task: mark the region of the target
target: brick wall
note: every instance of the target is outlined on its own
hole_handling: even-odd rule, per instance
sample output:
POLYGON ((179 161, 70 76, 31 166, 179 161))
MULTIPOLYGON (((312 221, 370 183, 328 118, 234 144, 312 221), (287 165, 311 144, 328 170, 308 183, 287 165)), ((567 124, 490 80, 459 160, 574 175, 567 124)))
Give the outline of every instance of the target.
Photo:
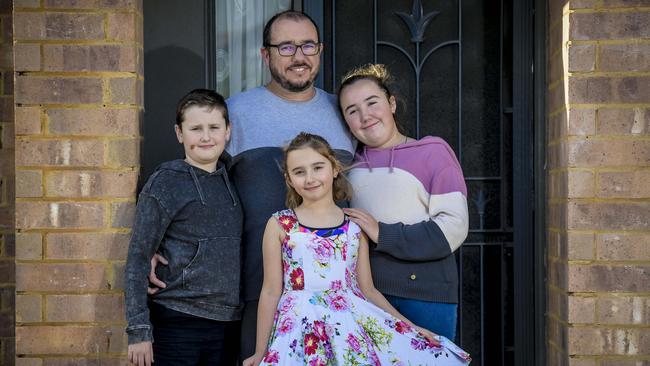
POLYGON ((14 355, 14 293, 15 289, 14 262, 15 247, 14 220, 14 137, 13 62, 12 29, 12 0, 0 0, 0 364, 8 365, 13 363, 14 355))
POLYGON ((549 0, 548 57, 548 190, 548 365, 613 366, 650 365, 650 0, 549 0))
POLYGON ((134 209, 136 184, 139 164, 139 127, 143 102, 142 0, 16 0, 14 13, 16 133, 15 151, 16 189, 16 365, 123 365, 126 345, 123 303, 123 268, 134 209))

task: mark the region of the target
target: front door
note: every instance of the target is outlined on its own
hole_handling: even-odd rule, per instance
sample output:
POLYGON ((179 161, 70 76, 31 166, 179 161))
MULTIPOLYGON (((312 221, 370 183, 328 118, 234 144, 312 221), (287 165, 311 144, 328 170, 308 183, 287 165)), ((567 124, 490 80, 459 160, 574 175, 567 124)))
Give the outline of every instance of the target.
MULTIPOLYGON (((465 244, 456 252, 460 276, 460 306, 456 341, 472 355, 476 365, 514 365, 531 358, 521 355, 535 353, 525 346, 519 347, 516 335, 525 334, 534 335, 534 329, 525 329, 527 322, 521 320, 515 305, 533 309, 531 295, 518 292, 516 284, 531 276, 522 276, 521 269, 530 270, 522 262, 531 261, 521 253, 532 253, 530 235, 516 235, 529 230, 514 215, 532 214, 525 204, 533 197, 529 185, 514 185, 525 172, 513 170, 513 166, 522 156, 517 132, 521 123, 531 123, 529 119, 514 115, 516 102, 528 101, 531 93, 513 94, 513 64, 520 60, 513 33, 513 23, 523 14, 515 14, 513 0, 490 2, 479 0, 395 0, 387 1, 323 1, 322 7, 311 5, 307 10, 321 22, 326 46, 322 84, 325 89, 335 91, 343 74, 354 67, 369 62, 386 64, 392 72, 395 93, 399 98, 397 119, 407 134, 417 138, 428 135, 441 136, 451 145, 460 161, 466 178, 470 216, 470 232, 465 244)), ((522 157, 533 161, 531 150, 522 157)), ((533 282, 523 285, 533 288, 533 282)))

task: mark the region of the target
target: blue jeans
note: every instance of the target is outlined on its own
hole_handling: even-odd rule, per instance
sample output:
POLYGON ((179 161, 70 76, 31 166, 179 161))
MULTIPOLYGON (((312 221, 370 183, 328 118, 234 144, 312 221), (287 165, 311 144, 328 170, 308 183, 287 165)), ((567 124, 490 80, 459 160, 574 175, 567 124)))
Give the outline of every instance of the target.
POLYGON ((386 299, 403 315, 417 325, 454 341, 456 332, 457 314, 457 304, 424 301, 404 298, 390 295, 385 295, 386 299))

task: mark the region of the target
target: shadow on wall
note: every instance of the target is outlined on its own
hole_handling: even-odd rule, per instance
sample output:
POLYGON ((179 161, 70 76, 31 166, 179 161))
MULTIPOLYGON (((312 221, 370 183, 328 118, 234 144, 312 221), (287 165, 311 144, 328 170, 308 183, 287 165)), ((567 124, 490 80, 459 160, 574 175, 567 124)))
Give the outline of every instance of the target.
POLYGON ((0 365, 14 365, 15 335, 15 247, 15 187, 15 172, 14 93, 14 75, 13 42, 12 34, 13 24, 12 10, 13 6, 13 0, 2 0, 0 4, 0 64, 0 365))
POLYGON ((149 176, 161 162, 175 159, 184 158, 182 145, 178 143, 174 131, 176 104, 181 97, 191 90, 204 87, 204 81, 205 63, 202 57, 185 48, 174 46, 167 46, 147 51, 144 56, 145 65, 144 104, 145 108, 142 133, 143 139, 141 151, 141 167, 138 185, 138 193, 149 176))

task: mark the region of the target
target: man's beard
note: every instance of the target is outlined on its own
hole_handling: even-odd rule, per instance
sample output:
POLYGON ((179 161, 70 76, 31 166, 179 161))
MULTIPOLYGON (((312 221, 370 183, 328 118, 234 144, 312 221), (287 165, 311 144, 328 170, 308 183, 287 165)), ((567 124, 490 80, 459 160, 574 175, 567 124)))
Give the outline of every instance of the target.
MULTIPOLYGON (((293 92, 302 92, 310 88, 312 85, 317 73, 316 73, 308 79, 304 81, 297 82, 293 82, 284 77, 277 68, 270 64, 269 70, 274 81, 281 85, 283 89, 293 92)), ((313 68, 306 64, 295 64, 288 67, 302 66, 306 67, 310 72, 313 68)))

